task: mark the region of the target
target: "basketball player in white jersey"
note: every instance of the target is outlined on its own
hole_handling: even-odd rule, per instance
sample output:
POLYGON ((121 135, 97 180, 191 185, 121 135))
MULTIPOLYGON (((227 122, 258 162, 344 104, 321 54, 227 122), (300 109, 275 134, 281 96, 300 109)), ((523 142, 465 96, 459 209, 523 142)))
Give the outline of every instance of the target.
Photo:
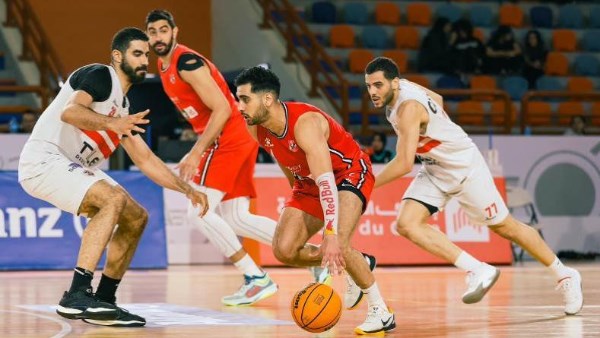
POLYGON ((467 290, 461 299, 467 304, 479 302, 498 279, 500 271, 494 267, 479 261, 458 247, 441 232, 427 224, 427 219, 445 206, 449 199, 455 196, 473 223, 488 227, 492 231, 524 248, 529 254, 549 269, 556 279, 565 301, 565 313, 571 315, 578 313, 583 305, 581 277, 577 270, 564 266, 535 229, 520 222, 510 215, 506 206, 493 181, 492 176, 483 157, 476 146, 464 131, 450 120, 443 108, 443 101, 440 95, 416 84, 400 78, 397 66, 390 58, 377 57, 368 64, 365 71, 365 82, 373 104, 377 108, 386 107, 386 116, 398 136, 395 158, 387 164, 376 177, 375 187, 381 186, 411 172, 416 154, 423 164, 419 172, 403 196, 396 225, 397 232, 422 248, 467 272, 467 290))
POLYGON ((116 289, 130 263, 148 219, 148 212, 120 186, 98 167, 121 144, 141 171, 159 185, 183 193, 204 212, 208 209, 206 196, 196 190, 173 174, 159 158, 155 156, 137 133, 145 131, 140 126, 149 122, 144 118, 148 111, 130 115, 126 94, 132 84, 143 81, 147 70, 149 49, 145 33, 136 28, 125 28, 117 33, 112 40, 111 65, 93 64, 77 69, 67 80, 55 99, 40 117, 21 153, 19 165, 19 181, 26 193, 48 202, 65 211, 91 218, 83 233, 76 267, 70 290, 64 293, 57 309, 57 314, 70 319, 81 319, 92 324, 112 326, 144 326, 145 319, 116 306, 116 289), (92 293, 93 274, 107 244, 108 248, 106 264, 96 292, 92 293))

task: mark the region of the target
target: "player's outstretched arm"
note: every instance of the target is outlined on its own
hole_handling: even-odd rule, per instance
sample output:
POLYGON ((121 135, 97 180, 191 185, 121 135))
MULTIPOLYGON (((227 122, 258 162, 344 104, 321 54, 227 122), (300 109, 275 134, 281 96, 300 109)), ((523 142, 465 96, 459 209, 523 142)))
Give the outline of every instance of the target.
POLYGON ((191 187, 190 185, 175 175, 171 171, 150 149, 144 141, 138 134, 134 136, 123 138, 121 143, 128 154, 136 166, 148 177, 157 184, 169 189, 181 192, 187 196, 195 207, 200 207, 201 211, 200 216, 203 216, 208 211, 208 205, 207 196, 191 187))
POLYGON ((91 104, 93 103, 93 99, 91 95, 85 91, 81 90, 77 90, 70 97, 61 115, 61 120, 66 123, 70 124, 80 129, 89 130, 109 130, 121 135, 131 136, 131 131, 144 133, 144 129, 139 126, 150 122, 144 117, 150 112, 148 110, 135 114, 122 117, 111 117, 97 113, 90 108, 91 104))
POLYGON ((299 147, 305 152, 308 165, 311 173, 319 189, 319 196, 323 212, 325 225, 324 234, 324 238, 320 250, 322 254, 322 266, 327 267, 335 274, 341 274, 345 267, 345 263, 337 237, 337 227, 339 216, 339 200, 335 177, 333 172, 328 143, 329 133, 329 126, 325 117, 318 113, 306 113, 299 118, 294 128, 295 137, 299 147))
MULTIPOLYGON (((187 181, 195 174, 204 151, 210 147, 219 135, 224 127, 232 112, 229 103, 215 81, 212 77, 208 65, 203 65, 192 70, 180 70, 180 75, 184 81, 190 84, 202 101, 212 112, 210 118, 202 135, 200 135, 196 143, 188 155, 182 160, 178 166, 180 173, 180 177, 187 181)), ((200 59, 194 59, 187 62, 195 62, 199 63, 204 62, 200 59)), ((185 64, 189 67, 193 66, 185 64)))
POLYGON ((423 114, 427 115, 427 112, 421 104, 413 100, 409 100, 401 104, 396 113, 396 126, 397 134, 396 155, 391 161, 386 164, 381 172, 376 175, 375 187, 379 187, 407 174, 410 173, 414 164, 414 160, 419 139, 419 132, 423 114))

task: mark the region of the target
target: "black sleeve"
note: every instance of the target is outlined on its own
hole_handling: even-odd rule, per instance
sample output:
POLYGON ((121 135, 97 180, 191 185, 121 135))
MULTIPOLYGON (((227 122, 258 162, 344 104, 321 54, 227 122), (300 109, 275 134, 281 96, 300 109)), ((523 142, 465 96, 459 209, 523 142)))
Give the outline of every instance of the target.
POLYGON ((112 83, 110 73, 108 66, 99 64, 93 64, 91 65, 85 66, 75 71, 70 77, 69 84, 74 90, 83 90, 92 96, 94 102, 100 102, 105 101, 109 98, 112 88, 112 83))
POLYGON ((201 57, 195 54, 191 53, 183 53, 179 58, 177 64, 177 71, 190 71, 195 70, 203 66, 205 63, 201 57))

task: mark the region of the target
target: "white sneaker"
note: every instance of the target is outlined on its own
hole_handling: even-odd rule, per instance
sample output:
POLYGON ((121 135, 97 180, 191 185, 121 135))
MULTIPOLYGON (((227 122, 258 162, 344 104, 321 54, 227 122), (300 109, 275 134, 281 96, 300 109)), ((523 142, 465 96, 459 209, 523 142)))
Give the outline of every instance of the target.
POLYGON ((563 299, 565 303, 565 307, 564 312, 568 315, 575 315, 582 309, 583 305, 582 283, 580 274, 577 270, 570 268, 566 268, 570 270, 570 276, 564 278, 560 280, 555 290, 560 290, 563 295, 563 299))
MULTIPOLYGON (((346 274, 346 282, 347 286, 346 291, 344 297, 344 302, 346 309, 351 310, 356 308, 360 303, 363 298, 364 294, 358 285, 354 281, 350 275, 346 274)), ((376 257, 363 253, 362 254, 369 265, 370 270, 373 271, 376 266, 376 257)))
POLYGON ((476 303, 480 301, 496 282, 500 274, 500 270, 488 264, 484 263, 481 266, 473 271, 469 271, 466 278, 467 290, 462 297, 462 301, 467 304, 476 303))
POLYGON ((359 335, 372 334, 382 333, 392 331, 394 330, 396 326, 394 313, 391 309, 382 307, 376 305, 374 306, 370 306, 367 315, 365 322, 355 328, 354 332, 359 335))
POLYGON ((278 287, 266 273, 262 276, 252 276, 244 275, 244 283, 236 293, 222 298, 222 303, 229 306, 238 306, 251 305, 261 300, 269 297, 276 293, 278 287))
POLYGON ((332 277, 330 273, 329 272, 328 268, 324 268, 317 266, 312 266, 314 267, 309 267, 309 270, 312 274, 314 278, 315 282, 323 284, 330 286, 332 283, 332 277))

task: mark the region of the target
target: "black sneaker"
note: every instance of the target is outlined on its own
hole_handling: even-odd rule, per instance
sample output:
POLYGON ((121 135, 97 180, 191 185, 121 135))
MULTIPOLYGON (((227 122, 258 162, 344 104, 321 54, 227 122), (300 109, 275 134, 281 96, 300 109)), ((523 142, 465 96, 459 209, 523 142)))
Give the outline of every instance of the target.
POLYGON ((123 308, 116 306, 116 304, 111 304, 119 309, 119 313, 117 318, 110 320, 84 319, 83 321, 90 324, 106 326, 121 327, 141 327, 146 324, 146 320, 142 317, 131 313, 127 310, 123 308))
POLYGON ((70 319, 84 319, 107 320, 116 319, 119 314, 119 308, 112 304, 96 299, 92 293, 92 288, 80 289, 73 292, 65 292, 60 302, 56 311, 60 316, 70 319))

